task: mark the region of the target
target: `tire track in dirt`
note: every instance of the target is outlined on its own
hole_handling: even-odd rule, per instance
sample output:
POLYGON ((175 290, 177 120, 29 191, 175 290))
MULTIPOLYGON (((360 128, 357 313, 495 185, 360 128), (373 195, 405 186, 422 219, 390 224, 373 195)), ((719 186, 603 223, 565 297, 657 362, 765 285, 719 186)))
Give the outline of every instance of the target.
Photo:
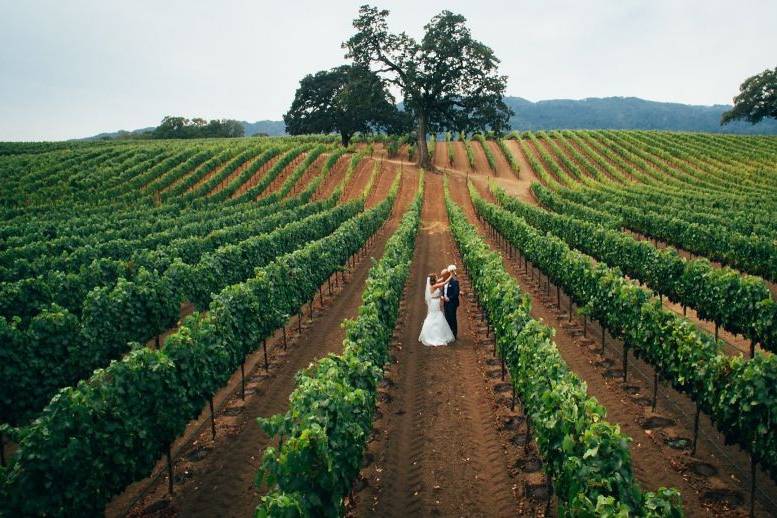
MULTIPOLYGON (((682 494, 686 516, 708 516, 712 513, 723 516, 746 516, 749 505, 749 465, 747 455, 736 447, 724 445, 723 437, 706 416, 702 414, 697 455, 692 457, 687 442, 693 435, 694 403, 662 382, 659 388, 656 412, 651 411, 653 372, 651 367, 630 354, 628 383, 622 383, 622 343, 606 334, 606 355, 601 355, 601 328, 595 323, 587 322, 588 338, 582 336, 582 323, 574 314, 571 324, 568 318, 569 297, 560 289, 561 302, 559 310, 555 286, 547 288, 545 280, 536 281, 537 274, 527 275, 518 259, 508 260, 507 255, 489 235, 477 219, 466 188, 465 178, 451 178, 451 187, 454 197, 493 249, 501 251, 508 270, 532 299, 532 316, 557 330, 554 339, 565 362, 588 385, 588 392, 606 408, 608 421, 619 425, 624 433, 632 438, 631 455, 635 476, 645 490, 654 490, 661 486, 676 487, 682 494), (651 429, 644 426, 654 418, 670 419, 669 424, 651 429), (687 441, 684 448, 674 449, 667 444, 676 439, 687 441), (700 476, 693 469, 714 470, 712 476, 700 476)), ((759 470, 758 481, 766 497, 774 501, 777 494, 774 483, 767 480, 767 475, 759 470)), ((770 516, 764 497, 756 506, 756 516, 770 516)))
POLYGON ((358 495, 354 514, 362 516, 410 516, 427 515, 460 516, 511 516, 516 514, 517 504, 501 437, 497 431, 496 420, 482 373, 478 367, 477 342, 472 318, 464 311, 459 311, 459 340, 455 345, 437 348, 425 347, 418 342, 418 333, 427 311, 422 293, 428 272, 437 272, 449 263, 461 264, 450 238, 443 198, 441 175, 427 174, 426 198, 409 281, 402 306, 404 315, 395 332, 400 344, 394 349, 392 370, 384 384, 396 387, 383 401, 388 401, 376 423, 376 434, 382 447, 370 449, 373 466, 364 488, 358 495))
MULTIPOLYGON (((326 297, 323 308, 318 297, 313 307, 313 318, 302 325, 302 334, 296 335, 298 320, 293 316, 287 324, 287 333, 291 335, 288 350, 283 350, 282 332, 268 340, 270 370, 265 374, 261 346, 246 363, 246 400, 240 398, 240 375, 239 370, 214 400, 225 408, 217 414, 217 438, 213 440, 208 426, 209 414, 206 410, 197 422, 190 424, 178 449, 184 455, 176 455, 175 469, 176 479, 175 494, 171 499, 167 492, 167 479, 164 475, 154 482, 149 479, 137 484, 115 501, 106 514, 110 516, 121 516, 132 500, 151 484, 151 489, 131 509, 128 516, 203 516, 242 517, 252 515, 262 492, 253 484, 263 451, 271 443, 255 422, 257 416, 269 416, 287 410, 289 396, 295 387, 294 374, 328 353, 340 351, 344 334, 341 324, 344 319, 354 317, 361 302, 361 293, 372 263, 368 257, 359 261, 341 290, 333 296, 326 297)), ((367 250, 367 256, 380 257, 386 242, 395 229, 402 214, 409 207, 416 190, 417 176, 410 174, 403 179, 394 212, 367 250)), ((156 471, 164 470, 161 462, 156 471)))

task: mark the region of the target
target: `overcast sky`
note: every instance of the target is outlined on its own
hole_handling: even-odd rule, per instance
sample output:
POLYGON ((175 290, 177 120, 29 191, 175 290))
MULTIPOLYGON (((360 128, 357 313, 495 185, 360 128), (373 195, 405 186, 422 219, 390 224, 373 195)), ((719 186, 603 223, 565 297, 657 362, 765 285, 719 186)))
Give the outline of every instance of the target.
MULTIPOLYGON (((0 0, 0 140, 61 139, 86 136, 105 131, 153 126, 166 114, 247 120, 279 119, 290 103, 302 75, 345 62, 340 45, 352 32, 351 23, 362 1, 319 0, 257 1, 133 0, 0 0)), ((401 0, 375 3, 391 10, 391 28, 419 35, 424 24, 443 8, 466 15, 474 36, 493 48, 509 78, 507 93, 532 100, 613 96, 635 96, 653 100, 701 104, 728 104, 744 78, 777 65, 777 0, 701 1, 667 0, 486 1, 401 0)))

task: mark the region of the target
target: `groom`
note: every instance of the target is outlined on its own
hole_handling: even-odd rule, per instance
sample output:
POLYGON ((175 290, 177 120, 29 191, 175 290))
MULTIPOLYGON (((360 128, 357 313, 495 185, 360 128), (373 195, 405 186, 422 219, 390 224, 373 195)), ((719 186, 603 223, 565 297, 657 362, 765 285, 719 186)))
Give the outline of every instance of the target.
POLYGON ((444 314, 447 322, 454 336, 454 339, 457 339, 457 311, 459 304, 459 284, 456 275, 456 265, 449 265, 445 271, 449 277, 444 289, 443 297, 444 301, 444 314))

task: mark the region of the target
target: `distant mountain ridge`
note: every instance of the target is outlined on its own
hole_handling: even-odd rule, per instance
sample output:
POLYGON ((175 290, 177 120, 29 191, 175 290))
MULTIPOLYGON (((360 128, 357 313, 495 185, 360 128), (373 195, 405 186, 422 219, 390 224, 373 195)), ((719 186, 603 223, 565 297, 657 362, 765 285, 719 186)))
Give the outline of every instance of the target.
MULTIPOLYGON (((513 130, 572 129, 631 129, 662 130, 749 134, 777 134, 777 120, 767 120, 755 125, 744 122, 736 122, 720 127, 721 114, 730 109, 731 105, 717 105, 709 106, 651 101, 633 97, 588 98, 579 100, 556 99, 533 102, 520 97, 505 97, 505 102, 516 114, 509 119, 513 130)), ((246 136, 251 136, 259 133, 274 136, 286 134, 284 121, 263 120, 251 123, 242 120, 246 136)), ((128 132, 117 131, 88 137, 84 140, 112 139, 128 132)), ((150 131, 155 128, 151 127, 129 132, 133 134, 150 131)))
POLYGON ((719 125, 722 113, 731 109, 731 105, 718 105, 708 106, 650 101, 633 97, 588 98, 579 100, 549 100, 534 102, 518 97, 505 97, 505 102, 516 114, 509 120, 513 129, 522 130, 557 129, 630 129, 691 131, 722 133, 761 134, 777 134, 777 120, 767 120, 755 125, 745 122, 734 122, 724 126, 719 125))

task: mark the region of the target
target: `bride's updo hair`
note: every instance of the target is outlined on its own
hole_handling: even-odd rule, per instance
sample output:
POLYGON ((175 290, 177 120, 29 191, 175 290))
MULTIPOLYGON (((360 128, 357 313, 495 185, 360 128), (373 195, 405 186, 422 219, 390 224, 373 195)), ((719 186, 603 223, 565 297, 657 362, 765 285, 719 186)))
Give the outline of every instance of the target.
POLYGON ((430 273, 428 277, 430 284, 433 285, 436 283, 436 276, 434 273, 430 273))

